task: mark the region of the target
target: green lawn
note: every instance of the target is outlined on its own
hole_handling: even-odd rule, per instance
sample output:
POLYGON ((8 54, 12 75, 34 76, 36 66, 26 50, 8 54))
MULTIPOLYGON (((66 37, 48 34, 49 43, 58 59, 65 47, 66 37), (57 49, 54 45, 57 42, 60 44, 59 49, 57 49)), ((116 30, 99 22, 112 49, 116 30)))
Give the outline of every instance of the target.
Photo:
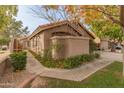
POLYGON ((116 89, 116 87, 120 88, 124 87, 124 77, 122 77, 122 63, 116 62, 113 63, 107 67, 99 71, 92 75, 88 78, 80 82, 70 81, 65 80, 53 79, 52 78, 48 79, 49 83, 48 82, 48 87, 64 88, 111 88, 115 87, 116 89))

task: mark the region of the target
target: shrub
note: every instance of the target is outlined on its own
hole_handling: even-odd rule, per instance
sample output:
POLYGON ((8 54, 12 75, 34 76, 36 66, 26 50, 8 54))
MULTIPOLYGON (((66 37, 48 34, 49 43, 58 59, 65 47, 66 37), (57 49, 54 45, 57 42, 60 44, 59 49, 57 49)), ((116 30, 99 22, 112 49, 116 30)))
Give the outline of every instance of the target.
POLYGON ((24 70, 26 66, 26 58, 27 60, 26 52, 15 52, 11 54, 10 53, 10 57, 12 62, 13 69, 14 67, 13 71, 22 70, 24 70))
POLYGON ((41 60, 40 62, 45 66, 50 68, 51 67, 56 67, 55 64, 55 62, 51 60, 44 60, 46 61, 41 60))
POLYGON ((89 50, 90 48, 89 52, 92 53, 97 50, 98 47, 96 43, 93 42, 95 41, 90 40, 89 43, 90 44, 89 47, 90 47, 89 50))
POLYGON ((86 57, 86 61, 91 61, 95 59, 93 55, 92 54, 87 56, 86 57))
POLYGON ((63 59, 64 68, 68 68, 68 69, 76 67, 80 65, 84 62, 89 62, 95 59, 95 56, 92 54, 88 55, 90 54, 85 54, 77 56, 69 58, 68 58, 64 60, 63 59))
POLYGON ((41 63, 42 64, 47 67, 52 68, 65 68, 69 69, 77 67, 81 65, 82 63, 89 62, 95 59, 95 58, 99 58, 100 55, 96 53, 94 54, 85 54, 72 57, 64 59, 58 60, 51 59, 53 58, 49 56, 44 57, 46 56, 42 56, 35 54, 37 53, 32 53, 41 63))
POLYGON ((53 57, 51 56, 52 50, 50 46, 50 48, 43 50, 43 54, 41 56, 44 61, 47 61, 53 57))
POLYGON ((85 62, 91 61, 94 60, 94 56, 92 54, 88 55, 90 54, 83 54, 85 55, 81 55, 80 60, 80 61, 85 62))
POLYGON ((64 60, 63 59, 64 68, 73 68, 78 66, 81 65, 80 57, 79 56, 75 56, 77 57, 68 58, 64 60))

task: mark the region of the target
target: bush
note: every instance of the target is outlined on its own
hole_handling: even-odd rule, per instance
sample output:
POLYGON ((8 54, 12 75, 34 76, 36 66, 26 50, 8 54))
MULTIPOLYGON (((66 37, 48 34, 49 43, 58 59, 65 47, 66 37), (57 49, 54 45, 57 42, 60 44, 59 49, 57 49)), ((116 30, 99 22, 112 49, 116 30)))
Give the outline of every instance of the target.
POLYGON ((79 56, 75 56, 77 57, 68 58, 64 60, 63 59, 64 68, 73 68, 78 66, 81 65, 80 57, 79 56))
POLYGON ((50 68, 51 67, 55 67, 55 62, 51 60, 44 60, 46 61, 41 60, 40 62, 45 66, 50 68))
POLYGON ((43 50, 43 54, 41 55, 43 60, 46 61, 51 60, 52 59, 51 52, 52 54, 51 46, 50 48, 43 50))
POLYGON ((74 57, 68 58, 64 60, 63 59, 64 68, 70 68, 68 69, 72 68, 77 67, 83 63, 85 62, 89 62, 95 59, 95 56, 93 55, 85 54, 83 55, 76 56, 74 57))
POLYGON ((22 70, 24 70, 26 66, 26 61, 27 63, 26 58, 27 60, 26 52, 15 52, 10 55, 10 56, 12 63, 12 65, 14 69, 13 71, 22 70))
POLYGON ((40 64, 42 64, 47 67, 52 68, 65 68, 69 69, 74 68, 79 66, 83 63, 89 62, 94 60, 95 58, 99 58, 100 56, 100 55, 96 53, 94 54, 85 54, 72 57, 64 59, 59 60, 55 60, 50 57, 41 56, 36 54, 37 53, 31 52, 35 57, 36 58, 42 63, 40 64))
POLYGON ((89 47, 90 50, 89 51, 90 53, 94 53, 94 50, 95 52, 98 48, 97 44, 95 43, 93 42, 95 41, 90 40, 89 42, 90 46, 89 44, 90 48, 89 47))
POLYGON ((90 54, 85 54, 80 56, 80 61, 84 62, 88 62, 94 60, 94 56, 92 54, 88 55, 90 54))

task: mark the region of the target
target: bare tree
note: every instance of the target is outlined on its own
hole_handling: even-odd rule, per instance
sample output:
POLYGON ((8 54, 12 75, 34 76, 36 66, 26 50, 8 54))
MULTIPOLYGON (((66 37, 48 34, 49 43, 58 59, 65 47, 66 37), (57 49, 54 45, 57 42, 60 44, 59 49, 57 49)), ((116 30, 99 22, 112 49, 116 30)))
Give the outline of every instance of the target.
POLYGON ((65 6, 49 6, 45 5, 46 6, 35 6, 35 8, 30 8, 34 15, 35 16, 39 17, 40 18, 44 19, 51 23, 53 22, 57 22, 63 20, 68 20, 69 19, 69 15, 68 14, 65 10, 65 6), (55 8, 57 7, 57 9, 55 8))

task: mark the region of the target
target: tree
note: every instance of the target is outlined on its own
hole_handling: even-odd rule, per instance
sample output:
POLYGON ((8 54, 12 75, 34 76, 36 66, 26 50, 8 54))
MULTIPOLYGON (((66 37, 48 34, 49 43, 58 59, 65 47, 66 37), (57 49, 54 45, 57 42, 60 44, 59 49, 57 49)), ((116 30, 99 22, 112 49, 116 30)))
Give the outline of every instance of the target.
MULTIPOLYGON (((120 7, 120 22, 124 25, 124 6, 122 4, 120 7)), ((124 46, 123 48, 123 77, 124 75, 124 46)), ((122 28, 123 34, 124 32, 124 27, 123 25, 122 28)))
POLYGON ((121 26, 117 24, 109 22, 110 21, 102 20, 97 20, 93 21, 91 24, 90 23, 91 27, 90 29, 96 33, 98 37, 99 36, 101 38, 106 38, 106 37, 114 41, 117 41, 121 43, 123 40, 123 36, 124 38, 122 31, 121 30, 121 26))
POLYGON ((16 19, 12 19, 14 20, 11 20, 11 24, 9 25, 8 26, 5 31, 6 35, 8 33, 9 36, 14 37, 18 37, 22 35, 24 36, 28 34, 29 33, 28 28, 29 27, 25 27, 24 29, 22 21, 17 21, 16 19))
POLYGON ((59 5, 61 6, 53 5, 44 5, 40 6, 36 6, 32 8, 31 7, 31 11, 32 11, 34 15, 38 17, 46 20, 51 23, 53 22, 57 22, 63 20, 67 20, 69 16, 67 12, 66 10, 65 12, 65 6, 59 5))
POLYGON ((3 5, 1 6, 0 7, 0 44, 1 46, 5 44, 9 44, 8 43, 10 40, 10 38, 15 37, 25 36, 29 33, 28 28, 29 27, 23 27, 23 25, 22 21, 18 21, 14 18, 17 16, 18 8, 18 6, 13 5, 9 5, 5 6, 3 5))
POLYGON ((120 11, 119 6, 113 5, 104 5, 100 6, 96 5, 85 5, 87 6, 82 5, 80 6, 65 6, 67 7, 66 9, 71 15, 75 15, 77 19, 78 20, 82 20, 87 24, 89 24, 96 19, 99 20, 97 19, 102 19, 113 22, 114 23, 118 24, 122 26, 123 25, 120 21, 119 18, 119 13, 120 11))
POLYGON ((8 38, 4 37, 0 37, 0 50, 3 44, 4 45, 8 45, 10 40, 8 38))
POLYGON ((1 5, 0 8, 0 31, 4 31, 2 30, 9 24, 10 24, 11 21, 13 17, 17 15, 18 9, 18 7, 14 5, 13 6, 9 5, 5 6, 6 5, 1 5))
POLYGON ((38 6, 40 7, 36 9, 32 9, 32 10, 35 14, 41 18, 45 19, 49 21, 52 19, 56 19, 51 21, 55 21, 53 22, 57 21, 55 20, 60 21, 61 18, 63 20, 65 17, 65 19, 70 20, 76 20, 78 21, 83 20, 85 23, 90 24, 93 20, 98 19, 102 19, 100 18, 107 20, 109 20, 110 22, 110 20, 115 23, 122 25, 120 21, 119 20, 119 6, 113 5, 105 5, 107 6, 101 5, 103 6, 95 5, 68 5, 63 6, 61 5, 47 5, 43 6, 38 6), (64 18, 63 17, 58 14, 60 13, 64 14, 64 18), (59 17, 59 18, 57 17, 58 15, 59 17), (44 10, 46 11, 43 11, 44 10))
POLYGON ((26 27, 24 28, 22 24, 22 21, 17 21, 17 20, 13 18, 11 21, 12 22, 8 25, 6 27, 3 31, 4 32, 1 32, 2 35, 6 37, 18 37, 23 35, 24 36, 28 35, 29 31, 28 32, 28 27, 26 27))

